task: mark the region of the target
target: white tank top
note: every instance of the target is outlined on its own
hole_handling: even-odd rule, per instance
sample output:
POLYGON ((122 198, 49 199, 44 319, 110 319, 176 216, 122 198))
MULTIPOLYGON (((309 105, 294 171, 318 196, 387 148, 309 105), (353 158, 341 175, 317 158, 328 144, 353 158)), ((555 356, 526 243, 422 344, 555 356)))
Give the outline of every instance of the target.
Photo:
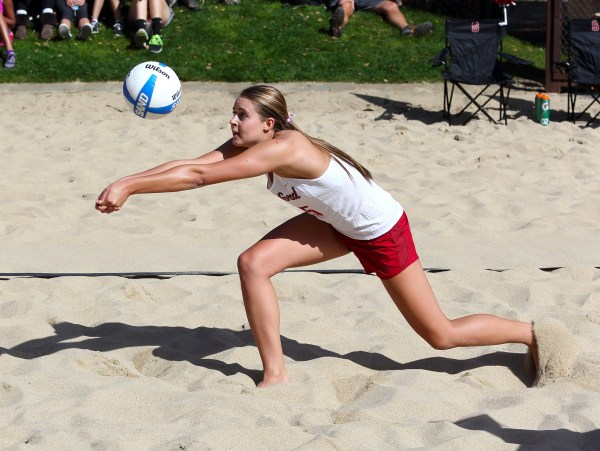
POLYGON ((351 238, 359 240, 367 240, 379 237, 390 230, 397 222, 403 214, 403 208, 391 195, 380 187, 373 181, 366 180, 353 166, 338 160, 332 156, 328 167, 323 175, 315 179, 282 178, 273 173, 269 181, 267 188, 278 197, 329 224, 341 233, 351 238), (353 178, 349 177, 344 167, 350 172, 353 178))

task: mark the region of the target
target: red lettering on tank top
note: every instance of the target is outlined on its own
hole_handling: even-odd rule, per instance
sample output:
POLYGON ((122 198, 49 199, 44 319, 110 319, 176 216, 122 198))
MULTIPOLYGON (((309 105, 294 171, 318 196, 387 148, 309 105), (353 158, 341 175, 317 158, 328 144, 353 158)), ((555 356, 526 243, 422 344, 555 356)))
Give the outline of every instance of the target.
POLYGON ((307 206, 302 206, 304 207, 299 207, 299 208, 307 213, 312 215, 315 216, 323 216, 323 214, 314 210, 308 208, 310 207, 307 206))
POLYGON ((280 192, 277 194, 279 198, 283 199, 284 201, 288 201, 300 199, 301 197, 296 191, 294 187, 292 187, 292 193, 290 194, 284 195, 284 194, 280 192))

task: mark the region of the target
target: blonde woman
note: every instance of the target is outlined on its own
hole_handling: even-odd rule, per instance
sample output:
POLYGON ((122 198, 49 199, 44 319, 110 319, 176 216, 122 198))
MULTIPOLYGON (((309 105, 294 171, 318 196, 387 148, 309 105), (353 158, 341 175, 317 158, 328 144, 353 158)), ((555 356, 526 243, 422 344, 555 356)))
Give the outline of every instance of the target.
POLYGON ((240 255, 237 263, 246 313, 263 365, 263 378, 258 386, 267 386, 290 381, 284 363, 280 334, 280 312, 271 277, 285 269, 315 264, 354 252, 367 272, 376 274, 400 311, 414 330, 435 349, 448 349, 456 347, 520 343, 528 347, 536 363, 538 355, 531 323, 509 320, 487 314, 477 314, 449 320, 441 310, 417 255, 406 214, 400 204, 375 183, 369 171, 348 154, 326 142, 303 133, 288 112, 284 97, 277 89, 262 84, 245 89, 234 102, 230 124, 232 137, 217 149, 195 159, 172 161, 116 181, 104 189, 96 201, 95 208, 102 213, 112 213, 121 210, 128 198, 134 194, 172 192, 194 189, 214 184, 266 175, 268 189, 283 201, 298 207, 301 213, 277 227, 240 255))

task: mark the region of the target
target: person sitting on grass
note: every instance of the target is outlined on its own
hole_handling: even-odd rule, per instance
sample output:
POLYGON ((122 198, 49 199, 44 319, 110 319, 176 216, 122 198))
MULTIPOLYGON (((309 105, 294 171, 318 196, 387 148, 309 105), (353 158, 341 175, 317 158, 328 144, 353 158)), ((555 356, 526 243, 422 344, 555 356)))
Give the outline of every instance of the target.
POLYGON ((92 27, 88 15, 88 8, 86 0, 56 0, 57 9, 59 13, 60 21, 58 28, 58 35, 63 40, 68 40, 72 38, 71 29, 73 22, 76 21, 79 32, 76 39, 85 41, 92 35, 92 27))
MULTIPOLYGON (((124 36, 124 28, 122 18, 122 8, 124 1, 122 0, 109 0, 109 5, 111 14, 114 21, 113 26, 114 37, 120 37, 124 36)), ((100 24, 99 19, 105 4, 104 0, 94 0, 93 3, 91 18, 90 16, 93 35, 99 33, 100 29, 100 24)))
POLYGON ((39 16, 40 30, 39 38, 45 41, 52 39, 54 30, 57 25, 57 19, 55 9, 55 0, 15 0, 14 5, 16 16, 16 21, 14 30, 16 39, 25 39, 27 35, 27 29, 30 23, 30 16, 39 16))
POLYGON ((128 21, 132 24, 134 31, 132 39, 132 43, 135 48, 147 48, 153 53, 160 53, 163 48, 163 42, 161 34, 161 29, 169 24, 173 18, 173 11, 169 4, 166 0, 133 0, 129 9, 128 16, 128 21))
POLYGON ((416 36, 421 37, 431 32, 433 28, 431 22, 425 22, 415 26, 409 25, 404 15, 399 8, 402 4, 402 0, 329 0, 328 9, 333 11, 330 20, 330 32, 333 37, 341 37, 344 27, 355 11, 371 11, 383 16, 391 25, 400 29, 403 36, 416 36))
MULTIPOLYGON (((12 41, 11 32, 6 19, 4 15, 5 13, 4 8, 5 8, 4 4, 2 0, 0 0, 0 43, 3 44, 6 49, 6 57, 4 63, 4 67, 7 69, 13 69, 16 65, 16 55, 12 45, 12 41)), ((9 6, 12 7, 12 4, 9 6)))

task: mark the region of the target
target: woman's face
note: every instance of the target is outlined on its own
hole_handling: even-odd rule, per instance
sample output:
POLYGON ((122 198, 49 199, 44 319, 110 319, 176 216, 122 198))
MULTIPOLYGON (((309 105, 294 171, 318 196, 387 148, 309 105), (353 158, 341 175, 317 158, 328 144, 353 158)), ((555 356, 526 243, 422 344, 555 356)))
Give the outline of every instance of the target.
POLYGON ((233 145, 240 147, 249 147, 272 137, 272 120, 268 119, 266 120, 261 117, 256 110, 253 103, 249 100, 240 96, 235 102, 233 108, 233 116, 229 121, 231 128, 233 145))

